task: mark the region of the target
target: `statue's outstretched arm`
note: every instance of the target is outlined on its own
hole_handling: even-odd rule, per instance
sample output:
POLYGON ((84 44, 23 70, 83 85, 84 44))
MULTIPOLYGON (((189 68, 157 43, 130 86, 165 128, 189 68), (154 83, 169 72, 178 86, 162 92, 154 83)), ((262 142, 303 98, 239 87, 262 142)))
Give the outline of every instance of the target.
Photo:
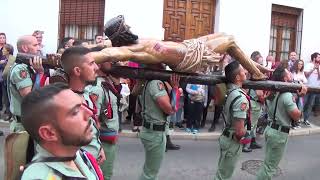
POLYGON ((91 52, 90 54, 95 60, 97 64, 103 63, 106 62, 114 62, 123 61, 127 61, 133 58, 133 52, 128 49, 129 48, 123 47, 109 47, 111 48, 106 48, 100 51, 95 52, 91 52))
POLYGON ((136 47, 132 46, 124 46, 122 47, 114 47, 106 48, 100 51, 96 52, 91 52, 91 54, 95 60, 97 64, 105 62, 110 62, 127 61, 129 60, 145 64, 152 64, 161 63, 161 59, 154 56, 147 52, 142 48, 137 46, 136 47))

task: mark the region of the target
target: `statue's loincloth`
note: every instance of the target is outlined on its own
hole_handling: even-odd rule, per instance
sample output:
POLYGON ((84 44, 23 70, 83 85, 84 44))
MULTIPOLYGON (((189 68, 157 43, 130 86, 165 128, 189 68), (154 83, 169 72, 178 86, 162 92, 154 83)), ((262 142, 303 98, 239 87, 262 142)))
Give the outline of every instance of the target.
POLYGON ((187 52, 182 62, 179 64, 174 68, 172 68, 176 71, 189 72, 195 72, 201 68, 202 67, 207 67, 210 63, 211 62, 216 62, 216 63, 220 61, 219 56, 218 54, 212 51, 206 46, 205 47, 205 42, 204 42, 199 39, 189 39, 191 40, 186 40, 182 42, 186 47, 187 48, 187 52))

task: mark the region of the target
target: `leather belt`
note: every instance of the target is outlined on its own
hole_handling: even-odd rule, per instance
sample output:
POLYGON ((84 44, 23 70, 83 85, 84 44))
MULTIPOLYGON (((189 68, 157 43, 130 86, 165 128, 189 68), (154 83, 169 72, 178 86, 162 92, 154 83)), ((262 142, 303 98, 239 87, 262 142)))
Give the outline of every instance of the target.
POLYGON ((18 123, 21 123, 21 117, 19 116, 15 116, 15 120, 16 119, 18 123))
POLYGON ((232 138, 233 134, 234 133, 231 133, 227 130, 226 129, 222 132, 222 136, 223 135, 229 138, 232 138))
POLYGON ((154 124, 153 123, 151 127, 151 123, 145 121, 143 124, 144 127, 148 129, 149 129, 156 131, 165 131, 165 124, 161 125, 154 124), (152 126, 152 129, 151 128, 152 126))
POLYGON ((290 129, 291 128, 283 126, 273 123, 272 122, 270 127, 276 130, 280 130, 280 131, 285 133, 289 133, 290 129))

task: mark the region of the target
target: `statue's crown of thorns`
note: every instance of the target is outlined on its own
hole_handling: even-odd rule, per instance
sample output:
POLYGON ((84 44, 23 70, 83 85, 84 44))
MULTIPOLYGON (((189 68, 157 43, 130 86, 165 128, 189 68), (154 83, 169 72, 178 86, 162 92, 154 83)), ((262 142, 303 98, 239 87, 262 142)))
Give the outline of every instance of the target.
POLYGON ((106 22, 105 26, 105 30, 104 32, 107 37, 111 40, 115 38, 117 36, 123 31, 126 30, 124 22, 124 16, 122 15, 118 15, 118 16, 113 18, 106 22))

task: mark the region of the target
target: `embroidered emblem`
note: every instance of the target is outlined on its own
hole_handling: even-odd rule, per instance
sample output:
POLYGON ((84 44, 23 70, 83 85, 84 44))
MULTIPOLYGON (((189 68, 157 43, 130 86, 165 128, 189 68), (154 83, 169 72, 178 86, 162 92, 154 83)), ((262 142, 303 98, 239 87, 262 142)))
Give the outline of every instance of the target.
POLYGON ((296 97, 294 96, 292 96, 292 99, 295 104, 296 101, 296 97))
POLYGON ((245 111, 247 108, 247 103, 243 103, 240 105, 240 109, 243 111, 245 111))
POLYGON ((164 88, 164 84, 161 82, 159 82, 158 85, 159 90, 163 90, 164 88))
POLYGON ((21 70, 19 74, 22 79, 25 79, 27 76, 27 71, 25 70, 21 70))
POLYGON ((99 95, 92 93, 88 96, 90 96, 90 99, 94 102, 92 103, 97 103, 97 102, 99 95))

